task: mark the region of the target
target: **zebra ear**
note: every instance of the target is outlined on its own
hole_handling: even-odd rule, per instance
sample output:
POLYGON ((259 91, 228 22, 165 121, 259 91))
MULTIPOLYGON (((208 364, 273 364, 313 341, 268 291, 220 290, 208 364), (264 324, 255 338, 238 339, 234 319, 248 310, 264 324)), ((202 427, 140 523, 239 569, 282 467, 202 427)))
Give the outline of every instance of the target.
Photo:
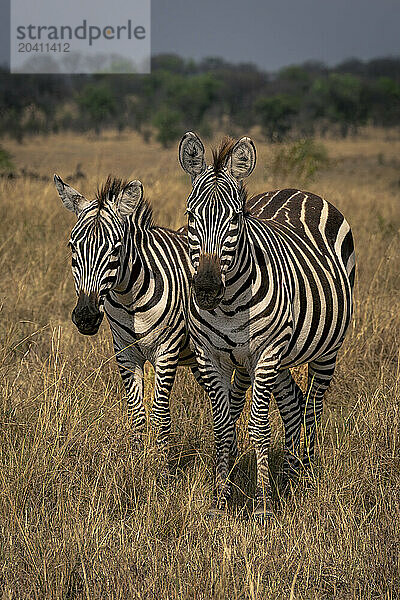
POLYGON ((76 190, 67 184, 56 174, 54 174, 54 182, 59 195, 65 207, 69 210, 74 212, 78 216, 81 211, 90 203, 85 197, 76 190))
POLYGON ((138 180, 133 180, 127 184, 119 197, 116 202, 116 208, 117 212, 122 218, 126 217, 130 215, 137 210, 138 205, 142 199, 143 195, 143 187, 142 183, 138 180))
POLYGON ((204 156, 205 151, 203 143, 195 133, 191 132, 187 132, 181 140, 179 147, 179 160, 183 169, 194 178, 202 172, 203 172, 206 167, 204 156))
POLYGON ((253 141, 248 137, 242 137, 234 146, 231 153, 230 164, 230 169, 233 176, 234 177, 239 180, 246 178, 252 173, 256 163, 256 150, 253 141))

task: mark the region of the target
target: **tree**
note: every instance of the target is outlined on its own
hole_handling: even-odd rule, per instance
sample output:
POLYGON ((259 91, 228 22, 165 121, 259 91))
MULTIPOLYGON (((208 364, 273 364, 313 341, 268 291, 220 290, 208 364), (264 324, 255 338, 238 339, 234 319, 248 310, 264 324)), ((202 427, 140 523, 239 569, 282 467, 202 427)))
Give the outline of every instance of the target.
POLYGON ((368 85, 368 96, 367 100, 370 107, 372 121, 375 125, 392 126, 400 123, 400 84, 388 77, 382 77, 368 85))
POLYGON ((177 140, 181 132, 181 128, 180 123, 181 123, 180 114, 176 111, 166 108, 159 110, 153 118, 153 124, 157 130, 156 138, 161 143, 164 148, 168 147, 173 142, 177 140))
POLYGON ((310 84, 311 76, 307 71, 300 66, 296 65, 291 65, 280 70, 277 78, 279 82, 286 84, 287 88, 291 90, 304 90, 308 88, 310 84))
POLYGON ((313 105, 316 118, 326 117, 331 122, 339 125, 343 138, 347 135, 351 127, 355 132, 360 124, 365 123, 368 113, 368 111, 365 100, 365 88, 359 78, 350 74, 330 73, 327 78, 319 78, 315 80, 310 92, 312 97, 310 101, 313 105))
POLYGON ((151 62, 151 68, 153 73, 156 71, 161 70, 170 72, 183 74, 186 69, 186 65, 184 60, 179 56, 175 54, 162 54, 153 56, 151 62))
POLYGON ((260 98, 255 104, 255 111, 259 114, 262 127, 267 137, 271 142, 282 141, 286 135, 290 130, 292 126, 292 119, 298 110, 298 103, 297 99, 285 94, 279 94, 268 98, 260 98))
POLYGON ((103 83, 97 85, 93 84, 88 84, 77 98, 77 101, 85 117, 89 119, 89 124, 94 127, 96 134, 100 133, 101 128, 110 117, 116 114, 117 105, 115 97, 109 87, 103 83))
POLYGON ((165 72, 165 101, 172 110, 176 110, 180 112, 186 125, 190 127, 199 127, 204 119, 207 112, 212 106, 215 101, 220 84, 211 73, 205 73, 189 77, 167 74, 165 72))

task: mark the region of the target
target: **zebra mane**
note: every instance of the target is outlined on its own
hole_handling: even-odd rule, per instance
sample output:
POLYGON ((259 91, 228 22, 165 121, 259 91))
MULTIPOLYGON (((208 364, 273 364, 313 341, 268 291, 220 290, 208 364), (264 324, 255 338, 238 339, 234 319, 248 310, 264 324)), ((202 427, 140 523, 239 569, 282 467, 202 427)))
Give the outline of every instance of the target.
POLYGON ((132 217, 133 222, 142 229, 150 229, 155 225, 153 215, 153 211, 152 207, 148 201, 143 196, 138 205, 137 209, 135 213, 132 217))
POLYGON ((227 160, 229 157, 236 142, 232 137, 226 136, 221 142, 219 146, 212 149, 213 162, 213 166, 215 175, 219 174, 225 165, 227 160))
MULTIPOLYGON (((108 175, 106 182, 103 185, 98 187, 96 197, 99 212, 109 202, 113 202, 125 189, 128 185, 130 181, 108 175)), ((152 207, 146 199, 143 196, 138 203, 135 213, 131 216, 134 223, 144 229, 147 228, 151 228, 154 224, 152 207)))
POLYGON ((125 188, 128 184, 128 181, 108 175, 106 182, 102 186, 97 188, 96 198, 98 203, 98 209, 104 208, 107 202, 115 200, 118 196, 125 188))
MULTIPOLYGON (((221 172, 230 156, 234 146, 236 142, 232 137, 226 136, 221 142, 219 146, 212 149, 213 162, 213 166, 215 175, 221 172)), ((246 204, 248 199, 248 191, 246 185, 242 182, 239 192, 239 197, 242 203, 245 214, 247 214, 246 204)))
POLYGON ((247 206, 247 203, 249 199, 249 195, 247 187, 245 183, 242 183, 242 185, 240 189, 239 196, 240 200, 241 200, 244 213, 246 215, 250 214, 250 211, 247 206))

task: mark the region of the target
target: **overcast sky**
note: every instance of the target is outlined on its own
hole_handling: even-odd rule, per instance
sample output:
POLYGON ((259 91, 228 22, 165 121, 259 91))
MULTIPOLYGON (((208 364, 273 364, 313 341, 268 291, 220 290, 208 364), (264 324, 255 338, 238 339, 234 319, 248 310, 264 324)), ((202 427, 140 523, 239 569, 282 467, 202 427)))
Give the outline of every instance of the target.
MULTIPOLYGON (((331 65, 351 57, 368 59, 379 56, 400 55, 400 0, 152 0, 152 53, 173 52, 187 58, 200 58, 210 56, 219 56, 233 62, 252 62, 264 69, 272 71, 286 65, 312 60, 319 60, 331 65)), ((4 8, 8 0, 1 0, 0 17, 0 57, 2 63, 7 54, 8 38, 7 32, 8 18, 4 8)), ((120 4, 126 4, 129 18, 129 7, 135 6, 133 0, 112 0, 120 4)), ((99 0, 82 0, 95 10, 99 0)))
POLYGON ((369 59, 377 56, 400 55, 400 0, 166 0, 152 0, 152 45, 153 53, 172 51, 187 57, 221 56, 234 62, 253 62, 267 70, 275 70, 285 65, 311 60, 320 60, 332 65, 350 57, 369 59))

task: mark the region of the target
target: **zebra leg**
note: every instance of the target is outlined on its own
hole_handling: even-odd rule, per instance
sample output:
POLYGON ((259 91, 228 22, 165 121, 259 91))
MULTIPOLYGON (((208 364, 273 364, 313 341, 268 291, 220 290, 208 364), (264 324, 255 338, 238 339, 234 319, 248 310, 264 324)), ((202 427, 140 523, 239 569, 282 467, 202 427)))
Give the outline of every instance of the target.
POLYGON ((143 379, 144 359, 126 349, 123 352, 116 350, 116 359, 123 382, 127 399, 127 409, 128 417, 133 433, 133 445, 142 447, 142 434, 145 428, 146 422, 146 415, 143 402, 143 379))
MULTIPOLYGON (((236 431, 236 427, 234 427, 233 438, 233 439, 230 451, 230 456, 233 460, 237 457, 238 453, 237 440, 236 431)), ((199 385, 205 389, 206 389, 202 378, 200 374, 200 372, 197 366, 192 366, 191 369, 194 376, 199 385)), ((232 387, 231 390, 232 392, 232 387)), ((231 413, 232 415, 232 410, 231 413)), ((239 415, 240 417, 240 412, 239 415)))
MULTIPOLYGON (((233 460, 237 457, 238 451, 236 429, 235 425, 241 414, 246 398, 246 392, 252 381, 246 371, 241 371, 235 370, 233 381, 230 390, 230 407, 232 419, 234 423, 233 438, 232 444, 230 450, 230 456, 233 460)), ((192 366, 191 369, 196 380, 205 390, 205 386, 199 370, 197 366, 192 366)))
POLYGON ((154 398, 152 410, 151 422, 157 436, 157 444, 160 448, 165 449, 168 443, 171 426, 171 421, 169 400, 175 378, 178 361, 178 354, 170 355, 166 354, 158 357, 155 366, 155 385, 154 398))
POLYGON ((254 515, 258 520, 263 521, 272 515, 272 496, 269 478, 268 457, 271 433, 269 419, 269 406, 271 394, 274 387, 277 375, 276 365, 276 361, 270 359, 268 360, 263 360, 261 364, 257 365, 254 375, 253 384, 253 394, 249 424, 248 426, 250 438, 255 448, 257 463, 257 479, 255 501, 254 515))
POLYGON ((232 420, 236 423, 242 412, 246 398, 246 393, 251 384, 251 379, 246 370, 236 368, 230 390, 230 404, 232 420))
POLYGON ((198 384, 204 389, 204 383, 201 377, 200 371, 199 370, 196 363, 196 365, 193 365, 190 367, 193 375, 195 378, 198 384))
POLYGON ((303 413, 304 425, 304 451, 303 464, 306 469, 310 469, 314 456, 314 451, 316 432, 316 427, 321 417, 323 406, 323 397, 326 391, 329 386, 334 373, 336 363, 337 349, 334 353, 310 362, 308 366, 308 382, 306 395, 304 399, 303 413))
POLYGON ((283 470, 284 480, 297 478, 300 468, 299 452, 302 416, 303 394, 301 390, 294 380, 289 369, 279 370, 273 390, 273 394, 280 412, 285 431, 285 452, 283 470))
POLYGON ((233 441, 234 435, 234 424, 231 417, 229 397, 229 392, 231 373, 222 372, 203 354, 197 356, 200 374, 205 388, 209 396, 211 403, 213 418, 213 426, 216 454, 216 468, 215 497, 211 511, 212 514, 219 513, 225 511, 231 491, 231 487, 228 479, 229 475, 229 456, 233 441))
POLYGON ((246 399, 246 393, 251 384, 251 379, 246 370, 236 368, 230 390, 230 409, 231 415, 234 425, 234 436, 230 452, 232 457, 236 458, 238 454, 236 427, 236 423, 242 412, 246 399))

